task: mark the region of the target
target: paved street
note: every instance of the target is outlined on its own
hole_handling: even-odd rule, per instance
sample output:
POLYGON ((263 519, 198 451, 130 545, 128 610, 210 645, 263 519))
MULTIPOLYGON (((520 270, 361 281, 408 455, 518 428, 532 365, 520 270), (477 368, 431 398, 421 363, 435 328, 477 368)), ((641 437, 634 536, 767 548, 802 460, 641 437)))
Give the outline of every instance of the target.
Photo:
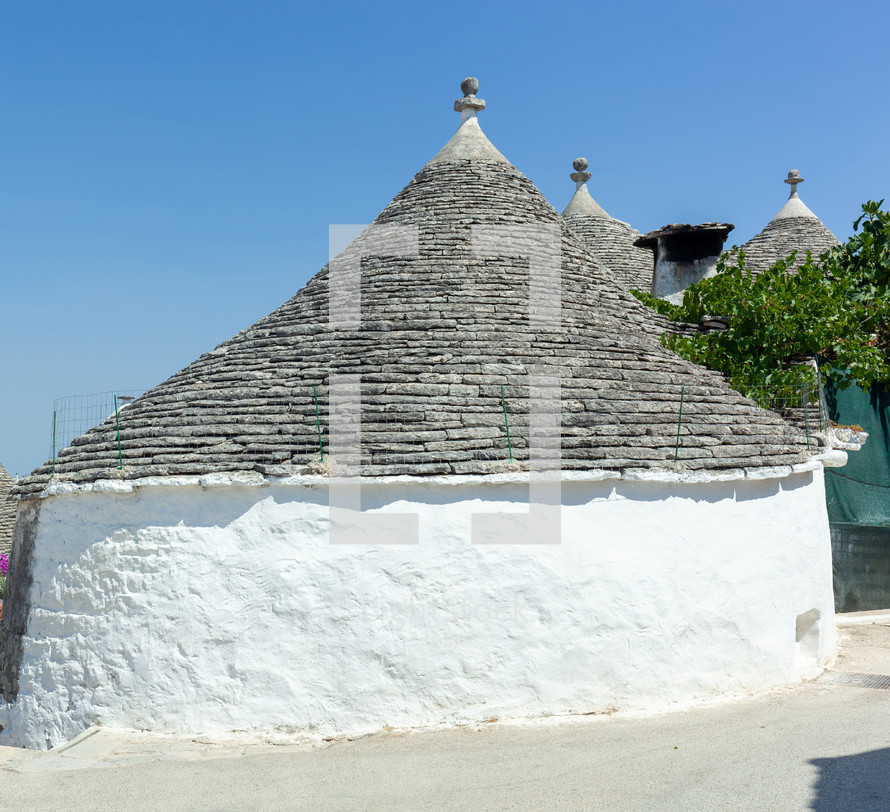
POLYGON ((646 718, 588 717, 523 725, 493 724, 422 733, 392 732, 356 740, 312 745, 243 738, 209 740, 92 729, 67 746, 43 753, 0 747, 3 786, 0 808, 13 810, 86 809, 541 809, 654 810, 802 810, 867 812, 890 809, 890 688, 890 680, 845 675, 890 675, 890 614, 844 618, 841 653, 833 669, 817 681, 755 698, 646 718))

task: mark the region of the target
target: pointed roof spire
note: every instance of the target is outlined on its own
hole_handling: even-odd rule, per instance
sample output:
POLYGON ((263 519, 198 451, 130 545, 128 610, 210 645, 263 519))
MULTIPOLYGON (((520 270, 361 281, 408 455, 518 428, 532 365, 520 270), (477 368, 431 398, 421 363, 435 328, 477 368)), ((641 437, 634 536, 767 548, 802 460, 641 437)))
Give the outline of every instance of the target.
POLYGON ((486 107, 486 102, 475 95, 479 88, 479 81, 474 77, 467 77, 461 83, 461 90, 464 96, 454 102, 454 110, 461 113, 461 123, 457 131, 443 148, 428 164, 466 160, 484 160, 509 163, 505 157, 495 148, 481 130, 477 119, 478 113, 486 107))
POLYGON ((569 176, 576 184, 576 191, 566 208, 562 213, 562 217, 581 216, 607 218, 611 219, 610 215, 593 199, 587 188, 587 183, 593 175, 587 171, 588 161, 585 157, 577 157, 573 163, 573 167, 576 171, 569 176))
POLYGON ((805 181, 804 180, 797 169, 792 169, 788 174, 784 182, 791 186, 789 197, 787 201, 775 216, 771 222, 782 219, 797 217, 805 217, 814 219, 818 219, 814 213, 803 203, 798 194, 797 185, 805 181))

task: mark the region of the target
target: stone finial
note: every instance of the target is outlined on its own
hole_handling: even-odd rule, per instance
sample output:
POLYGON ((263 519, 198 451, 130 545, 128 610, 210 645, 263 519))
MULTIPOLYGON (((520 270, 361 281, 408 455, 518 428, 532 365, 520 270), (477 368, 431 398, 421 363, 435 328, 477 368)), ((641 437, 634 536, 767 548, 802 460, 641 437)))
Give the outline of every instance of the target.
POLYGON ((796 169, 792 169, 788 174, 784 182, 791 185, 791 192, 790 196, 794 196, 797 192, 797 185, 805 180, 800 176, 800 172, 796 169))
POLYGON ((590 172, 585 171, 588 166, 588 160, 584 157, 578 157, 573 162, 573 166, 576 171, 570 175, 570 178, 578 184, 585 183, 590 180, 592 176, 590 172))
POLYGON ((454 101, 454 110, 458 112, 473 111, 477 112, 483 110, 486 105, 485 101, 476 97, 474 94, 478 91, 479 87, 478 80, 474 77, 467 77, 461 83, 461 90, 464 94, 464 98, 454 101))

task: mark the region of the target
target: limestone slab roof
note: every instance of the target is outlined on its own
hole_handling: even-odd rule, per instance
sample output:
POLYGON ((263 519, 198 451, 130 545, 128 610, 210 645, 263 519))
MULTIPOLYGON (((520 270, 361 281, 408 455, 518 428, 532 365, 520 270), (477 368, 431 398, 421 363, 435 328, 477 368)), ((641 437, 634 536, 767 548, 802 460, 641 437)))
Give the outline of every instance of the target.
MULTIPOLYGON (((393 199, 367 231, 284 305, 133 401, 120 416, 122 469, 118 470, 118 442, 113 418, 77 439, 57 456, 54 475, 69 481, 253 470, 272 473, 311 465, 328 446, 329 388, 331 374, 361 375, 362 471, 364 475, 486 474, 502 470, 508 459, 507 427, 516 461, 528 461, 529 375, 558 375, 561 382, 562 468, 657 468, 672 464, 675 455, 690 470, 785 465, 806 459, 806 438, 772 413, 761 409, 730 388, 719 375, 689 363, 662 347, 657 339, 667 323, 622 289, 592 256, 532 183, 500 154, 492 155, 474 118, 479 106, 470 108, 455 138, 393 199), (350 299, 361 304, 361 330, 348 328, 330 306, 332 277, 353 262, 361 267, 361 286, 350 299), (553 291, 530 286, 531 269, 545 267, 557 257, 561 303, 556 327, 532 321, 537 305, 553 291), (386 246, 382 233, 417 234, 415 247, 386 246), (680 448, 676 443, 681 392, 684 400, 680 448)), ((46 484, 52 471, 48 463, 21 482, 20 493, 36 493, 46 484)))
POLYGON ((815 258, 839 244, 839 240, 801 200, 797 191, 797 185, 804 181, 797 170, 791 170, 785 180, 791 187, 790 197, 764 229, 741 246, 729 252, 730 256, 736 256, 739 249, 744 252, 747 267, 758 274, 796 251, 797 255, 793 267, 798 267, 806 261, 807 250, 815 258))
POLYGON ((592 174, 586 171, 588 163, 586 158, 577 158, 573 165, 576 171, 569 176, 576 182, 576 192, 561 215, 572 230, 581 240, 592 256, 612 272, 616 282, 625 290, 636 289, 647 292, 651 291, 654 266, 653 252, 636 246, 635 241, 642 235, 628 224, 612 217, 592 198, 586 185, 592 174))
POLYGON ((15 482, 1 463, 0 465, 0 554, 8 554, 11 550, 17 503, 11 496, 15 482))

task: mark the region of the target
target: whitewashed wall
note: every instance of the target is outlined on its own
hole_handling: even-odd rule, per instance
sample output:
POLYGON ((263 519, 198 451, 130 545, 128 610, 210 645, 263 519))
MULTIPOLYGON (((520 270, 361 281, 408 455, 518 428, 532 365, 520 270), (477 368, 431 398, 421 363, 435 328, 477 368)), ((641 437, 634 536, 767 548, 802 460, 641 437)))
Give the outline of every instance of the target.
POLYGON ((821 465, 814 470, 771 479, 695 483, 617 480, 564 482, 563 543, 557 546, 472 545, 469 519, 473 511, 521 510, 529 490, 506 476, 482 484, 403 481, 365 486, 365 505, 372 510, 420 512, 421 542, 414 546, 331 546, 327 539, 327 486, 296 481, 241 484, 221 477, 131 485, 100 482, 92 491, 54 494, 41 501, 30 614, 17 702, 0 708, 0 744, 53 747, 93 724, 161 730, 202 732, 279 727, 326 735, 455 721, 668 706, 723 694, 750 692, 815 674, 833 654, 835 641, 829 536, 821 465))

